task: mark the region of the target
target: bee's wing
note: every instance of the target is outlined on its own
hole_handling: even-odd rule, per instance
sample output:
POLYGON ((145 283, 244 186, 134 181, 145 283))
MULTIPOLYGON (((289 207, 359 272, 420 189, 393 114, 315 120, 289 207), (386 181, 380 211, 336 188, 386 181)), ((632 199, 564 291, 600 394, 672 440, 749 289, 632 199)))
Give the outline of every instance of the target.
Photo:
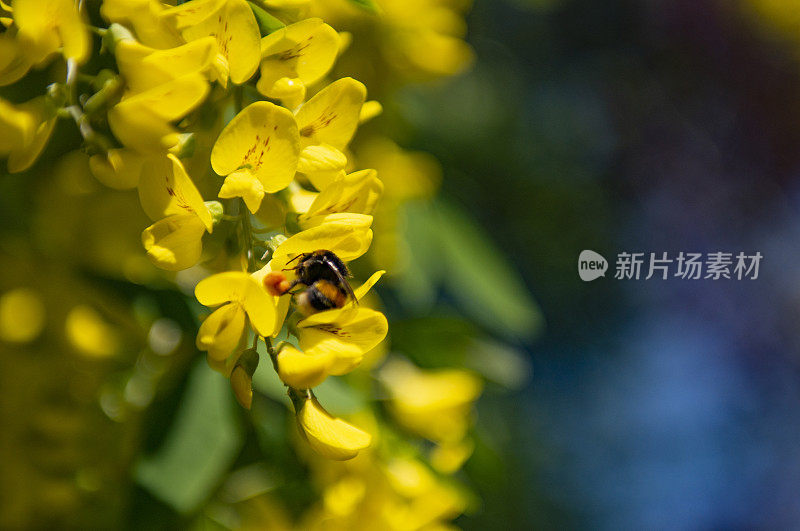
POLYGON ((344 287, 349 297, 358 305, 358 301, 353 290, 346 277, 342 273, 339 269, 338 266, 326 257, 324 260, 329 267, 334 271, 338 279, 344 287))

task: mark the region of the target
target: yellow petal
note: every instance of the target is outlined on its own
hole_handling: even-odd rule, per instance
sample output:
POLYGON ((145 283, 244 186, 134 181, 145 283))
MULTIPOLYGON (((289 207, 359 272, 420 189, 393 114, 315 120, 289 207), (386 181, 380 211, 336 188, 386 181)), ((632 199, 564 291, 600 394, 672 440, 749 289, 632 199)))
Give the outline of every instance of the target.
MULTIPOLYGON (((291 302, 291 297, 287 296, 272 296, 272 304, 275 308, 275 316, 272 337, 277 336, 281 330, 291 302)), ((251 274, 252 278, 261 286, 265 276, 269 273, 275 271, 272 267, 272 261, 271 261, 261 269, 251 274)), ((293 272, 287 271, 287 278, 290 282, 293 277, 293 272)))
POLYGON ((360 286, 354 289, 354 294, 356 299, 360 301, 377 282, 386 272, 385 270, 379 270, 369 277, 369 279, 360 286))
MULTIPOLYGON (((269 89, 259 89, 260 92, 269 98, 280 100, 283 105, 290 109, 295 109, 305 100, 306 92, 306 86, 299 78, 281 77, 274 82, 269 89)), ((260 84, 264 78, 263 77, 258 80, 260 84)), ((262 73, 264 64, 262 63, 262 73)))
POLYGON ((25 46, 23 50, 32 62, 38 63, 63 46, 63 57, 75 59, 79 64, 86 60, 90 47, 88 31, 82 20, 73 0, 15 0, 13 7, 14 21, 19 30, 18 37, 25 46))
POLYGON ((261 40, 261 56, 264 60, 261 65, 261 77, 257 86, 258 90, 268 97, 274 97, 275 84, 281 77, 297 78, 303 85, 309 85, 319 80, 331 69, 338 54, 339 37, 335 30, 318 18, 311 18, 287 26, 268 35, 261 40))
POLYGON ((365 102, 361 109, 359 116, 359 123, 363 123, 372 119, 376 117, 382 113, 383 109, 382 105, 378 101, 374 100, 370 100, 365 102))
POLYGON ((388 331, 388 322, 383 314, 372 309, 360 307, 356 308, 349 307, 321 312, 312 315, 298 322, 299 341, 301 349, 310 355, 331 355, 333 360, 328 370, 330 374, 338 375, 348 373, 360 363, 365 353, 379 344, 385 337, 388 331))
POLYGON ((344 149, 354 134, 358 124, 360 111, 366 97, 366 89, 363 84, 351 78, 342 78, 327 86, 302 106, 296 113, 297 124, 300 131, 301 138, 305 145, 327 143, 340 150, 344 149))
POLYGON ((149 110, 145 105, 133 104, 122 102, 109 110, 108 115, 109 126, 117 139, 124 145, 145 153, 161 152, 174 146, 179 142, 180 137, 176 129, 166 121, 149 110))
POLYGON ((258 67, 260 56, 260 33, 255 17, 245 0, 227 0, 223 9, 199 22, 186 28, 183 33, 184 37, 189 41, 211 35, 216 37, 218 53, 226 60, 231 81, 237 84, 243 83, 252 77, 258 67))
POLYGON ((261 336, 268 337, 273 334, 276 321, 276 313, 275 302, 258 281, 245 272, 225 272, 210 276, 198 283, 195 289, 195 296, 200 303, 210 307, 230 301, 237 301, 243 306, 249 318, 251 323, 261 336))
POLYGON ((190 73, 142 92, 124 98, 114 109, 130 107, 134 113, 139 109, 145 109, 153 115, 167 122, 176 120, 183 117, 202 103, 209 91, 209 85, 203 76, 199 73, 190 73))
POLYGON ((312 388, 322 383, 328 375, 327 370, 333 360, 329 354, 315 355, 308 355, 287 344, 277 355, 278 373, 282 381, 287 385, 296 389, 307 389, 312 388))
POLYGON ((196 345, 199 350, 207 351, 210 359, 216 361, 223 361, 234 352, 239 345, 245 326, 245 312, 241 305, 235 302, 223 306, 216 310, 204 320, 199 329, 196 341, 196 345))
POLYGON ((91 157, 89 162, 92 173, 100 182, 109 187, 119 190, 126 190, 135 188, 138 184, 146 156, 128 148, 110 149, 106 155, 98 154, 91 157))
POLYGON ((166 19, 170 19, 176 27, 181 30, 199 24, 214 14, 224 6, 226 0, 194 0, 190 2, 185 2, 175 7, 164 10, 161 16, 166 19))
POLYGON ((321 171, 328 172, 333 171, 337 172, 345 167, 347 163, 347 158, 342 152, 332 146, 324 144, 306 146, 301 152, 297 167, 297 171, 304 173, 320 172, 321 171))
POLYGON ((372 438, 369 434, 350 424, 340 419, 333 417, 326 411, 322 407, 315 398, 306 399, 297 414, 298 424, 312 449, 320 455, 327 458, 337 460, 346 460, 355 457, 359 451, 369 446, 372 438))
POLYGON ((163 49, 175 47, 181 44, 182 40, 173 24, 162 17, 164 6, 157 0, 104 0, 99 11, 103 17, 110 22, 114 22, 122 24, 133 29, 138 40, 144 44, 156 48, 163 49))
POLYGON ((47 101, 44 97, 38 97, 20 105, 19 109, 29 113, 38 122, 32 139, 23 145, 9 153, 8 166, 9 173, 16 173, 28 169, 36 160, 45 147, 53 131, 57 118, 55 111, 49 108, 47 101))
POLYGON ((180 160, 171 153, 165 157, 152 157, 145 163, 139 185, 139 193, 140 201, 145 212, 152 219, 156 220, 168 215, 193 213, 197 215, 210 233, 214 223, 211 214, 203 201, 202 197, 184 168, 180 160))
POLYGON ((256 102, 247 107, 235 117, 231 121, 220 134, 211 153, 211 165, 219 175, 228 175, 241 168, 248 168, 253 175, 260 180, 266 193, 273 193, 283 189, 293 180, 300 150, 297 127, 291 112, 268 102, 256 102))
POLYGON ((314 216, 348 212, 371 215, 383 190, 383 185, 374 170, 363 170, 348 175, 333 182, 318 195, 314 202, 300 219, 301 227, 306 220, 314 216))
POLYGON ((24 76, 33 64, 28 58, 22 51, 22 46, 18 40, 8 35, 8 33, 3 33, 0 37, 0 86, 4 86, 15 82, 24 76))
POLYGON ((177 271, 189 268, 198 262, 202 253, 202 238, 206 228, 196 214, 174 214, 155 223, 142 232, 142 242, 151 261, 160 268, 172 271, 177 271))
POLYGON ((26 109, 21 106, 17 106, 5 100, 0 98, 0 153, 7 153, 16 149, 20 149, 24 146, 31 143, 37 129, 37 123, 36 118, 30 109, 26 109))
POLYGON ((260 181, 253 176, 249 170, 235 171, 227 176, 219 192, 218 197, 223 198, 227 198, 242 197, 247 207, 252 214, 258 211, 265 193, 264 188, 260 181))
MULTIPOLYGON (((285 241, 276 249, 273 259, 273 267, 284 269, 289 260, 300 254, 311 252, 321 249, 326 249, 332 251, 344 261, 351 261, 361 256, 367 251, 372 240, 372 231, 368 228, 372 217, 356 214, 335 214, 330 216, 330 220, 296 234, 285 241)), ((326 218, 324 215, 317 218, 326 218)))
POLYGON ((120 72, 125 80, 129 92, 135 94, 148 90, 190 74, 200 74, 208 69, 217 51, 216 40, 211 36, 179 46, 161 50, 151 48, 132 40, 122 40, 116 45, 115 54, 120 72))

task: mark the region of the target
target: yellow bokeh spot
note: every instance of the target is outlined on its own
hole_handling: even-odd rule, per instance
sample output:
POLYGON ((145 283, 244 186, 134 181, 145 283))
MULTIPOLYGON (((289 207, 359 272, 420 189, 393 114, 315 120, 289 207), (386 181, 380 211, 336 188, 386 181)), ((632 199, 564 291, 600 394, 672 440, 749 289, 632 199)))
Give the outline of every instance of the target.
POLYGON ((3 294, 0 298, 0 340, 15 343, 27 343, 37 338, 43 330, 45 323, 45 307, 39 294, 34 290, 27 288, 17 288, 3 294))
POLYGON ((66 319, 65 332, 69 343, 82 354, 89 357, 102 358, 114 355, 120 347, 120 338, 116 330, 103 319, 97 311, 86 305, 78 305, 71 309, 66 319))

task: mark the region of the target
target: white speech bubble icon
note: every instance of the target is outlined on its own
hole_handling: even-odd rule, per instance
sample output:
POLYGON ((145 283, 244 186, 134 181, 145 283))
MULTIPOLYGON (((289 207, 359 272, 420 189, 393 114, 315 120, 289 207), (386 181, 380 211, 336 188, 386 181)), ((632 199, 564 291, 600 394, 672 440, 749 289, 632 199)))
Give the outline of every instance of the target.
POLYGON ((583 250, 580 254, 578 260, 578 272, 581 279, 587 282, 592 281, 604 275, 608 268, 608 263, 603 256, 591 250, 583 250))

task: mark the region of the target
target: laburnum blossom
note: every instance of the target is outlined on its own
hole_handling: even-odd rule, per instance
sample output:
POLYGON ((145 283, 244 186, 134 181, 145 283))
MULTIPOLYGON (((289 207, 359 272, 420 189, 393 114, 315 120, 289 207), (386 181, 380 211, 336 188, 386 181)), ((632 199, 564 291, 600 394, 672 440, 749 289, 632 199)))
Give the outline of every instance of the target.
POLYGON ((45 146, 53 130, 56 120, 56 112, 46 97, 40 96, 26 102, 15 105, 0 98, 0 155, 8 155, 7 163, 9 172, 14 173, 26 170, 33 164, 45 146))
POLYGON ((297 423, 301 432, 311 448, 321 456, 335 460, 343 460, 352 459, 362 450, 369 446, 372 438, 370 434, 339 418, 331 416, 319 403, 316 398, 310 395, 293 398, 295 403, 297 423))
POLYGON ((472 404, 480 394, 482 389, 481 380, 469 371, 457 369, 422 370, 405 361, 393 360, 384 365, 380 373, 381 380, 390 393, 389 406, 397 421, 408 429, 430 440, 442 443, 458 441, 463 438, 470 424, 472 404))
POLYGON ((120 101, 108 111, 109 126, 116 137, 126 146, 144 153, 163 151, 177 145, 180 135, 171 123, 183 117, 202 103, 210 90, 205 76, 215 55, 216 41, 212 36, 173 48, 158 50, 143 45, 130 38, 123 37, 115 44, 115 52, 119 68, 126 85, 126 89, 120 101))
POLYGON ((313 201, 302 213, 297 220, 302 228, 316 225, 316 220, 331 214, 348 212, 357 214, 372 215, 383 190, 383 184, 377 176, 376 170, 367 169, 339 176, 314 197, 313 201))
POLYGON ((198 261, 202 252, 202 236, 206 231, 211 232, 213 228, 213 219, 212 212, 200 194, 178 158, 171 154, 161 158, 149 161, 142 176, 139 186, 140 201, 145 212, 152 219, 157 221, 142 232, 142 242, 151 261, 161 268, 176 271, 190 267, 198 261))
POLYGON ((213 275, 201 281, 195 288, 195 296, 200 303, 210 307, 219 306, 212 314, 203 321, 197 336, 197 348, 208 352, 209 365, 229 376, 236 360, 228 360, 239 344, 245 329, 246 320, 263 337, 269 337, 273 334, 275 326, 275 306, 270 296, 261 284, 248 273, 232 271, 213 275))
POLYGON ((252 11, 245 0, 194 0, 163 11, 162 17, 168 20, 173 19, 176 27, 187 41, 213 36, 217 44, 216 53, 212 65, 214 74, 211 80, 218 80, 223 87, 227 86, 228 78, 235 84, 240 84, 250 79, 257 69, 260 57, 260 35, 258 25, 252 11))
POLYGON ((306 87, 323 78, 333 66, 339 51, 339 35, 333 28, 318 18, 311 18, 289 25, 266 36, 261 41, 260 77, 257 83, 257 90, 266 97, 280 100, 290 108, 294 108, 305 99, 306 87))
MULTIPOLYGON (((305 389, 317 386, 330 375, 342 375, 357 367, 364 355, 384 339, 388 331, 388 323, 382 313, 367 308, 355 307, 351 303, 344 308, 317 313, 298 322, 298 337, 302 351, 290 345, 285 346, 277 354, 278 373, 283 382, 292 387, 299 389, 305 389)), ((360 301, 385 272, 377 271, 365 283, 354 290, 356 301, 360 301)))
POLYGON ((288 110, 268 102, 257 102, 250 105, 232 119, 219 136, 211 153, 211 165, 216 173, 227 177, 219 193, 220 198, 241 197, 251 212, 257 211, 265 194, 279 191, 287 187, 294 177, 297 165, 300 146, 298 129, 293 116, 288 110))
POLYGON ((300 107, 295 113, 295 117, 299 131, 302 149, 297 170, 305 174, 319 191, 336 178, 345 166, 347 160, 343 153, 353 136, 358 126, 361 109, 366 99, 366 89, 363 84, 351 78, 342 78, 328 85, 300 107))

